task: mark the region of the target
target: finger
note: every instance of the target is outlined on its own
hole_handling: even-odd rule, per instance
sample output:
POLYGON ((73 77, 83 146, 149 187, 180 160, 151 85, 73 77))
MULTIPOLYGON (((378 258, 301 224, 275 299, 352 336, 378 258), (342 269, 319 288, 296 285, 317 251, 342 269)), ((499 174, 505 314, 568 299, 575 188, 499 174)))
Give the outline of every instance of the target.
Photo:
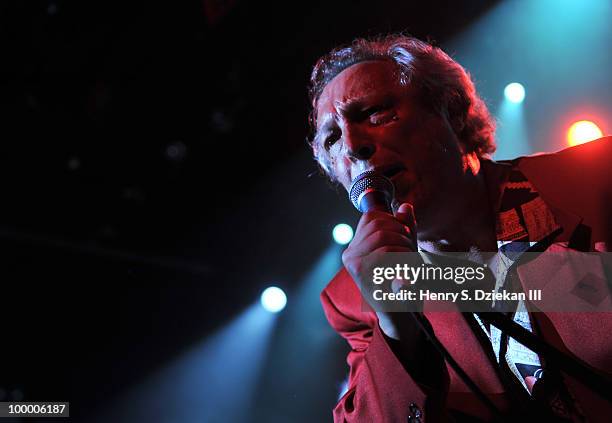
POLYGON ((409 253, 414 252, 413 248, 409 247, 401 246, 383 246, 379 248, 371 252, 373 253, 370 254, 391 253, 409 253))
POLYGON ((380 231, 390 231, 402 234, 410 237, 410 232, 408 227, 400 222, 394 217, 389 215, 388 218, 378 218, 371 221, 366 225, 362 228, 363 236, 366 237, 375 232, 380 231))
POLYGON ((361 217, 357 226, 356 231, 357 232, 366 225, 373 220, 381 218, 384 219, 388 218, 390 216, 389 213, 387 213, 379 211, 370 211, 365 213, 361 216, 361 217))
POLYGON ((379 219, 386 220, 393 217, 387 213, 382 212, 374 210, 363 214, 359 220, 359 223, 357 223, 357 227, 355 230, 355 237, 353 238, 353 242, 357 242, 357 240, 362 239, 367 236, 372 232, 370 231, 364 232, 365 227, 374 221, 379 219))
POLYGON ((403 247, 414 250, 414 246, 410 238, 405 234, 398 234, 397 232, 387 231, 378 231, 368 236, 361 242, 354 245, 351 250, 352 255, 360 256, 364 256, 381 247, 387 246, 392 247, 403 247))
POLYGON ((409 203, 402 203, 398 209, 395 214, 396 219, 398 220, 403 224, 408 226, 412 229, 416 224, 416 219, 415 219, 413 206, 409 203))
POLYGON ((396 219, 403 224, 407 226, 415 241, 416 241, 417 228, 416 225, 416 219, 414 214, 414 210, 413 206, 409 203, 402 203, 398 209, 395 214, 396 219))

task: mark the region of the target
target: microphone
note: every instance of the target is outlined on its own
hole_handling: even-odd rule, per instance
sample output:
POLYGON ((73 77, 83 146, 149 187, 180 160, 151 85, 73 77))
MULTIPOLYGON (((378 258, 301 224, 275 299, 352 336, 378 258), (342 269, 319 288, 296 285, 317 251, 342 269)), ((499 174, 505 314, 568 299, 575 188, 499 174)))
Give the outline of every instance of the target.
POLYGON ((374 171, 370 170, 362 173, 355 178, 352 183, 349 192, 349 197, 353 205, 362 213, 376 210, 386 212, 392 214, 392 210, 391 205, 394 198, 394 186, 390 179, 385 176, 374 171))

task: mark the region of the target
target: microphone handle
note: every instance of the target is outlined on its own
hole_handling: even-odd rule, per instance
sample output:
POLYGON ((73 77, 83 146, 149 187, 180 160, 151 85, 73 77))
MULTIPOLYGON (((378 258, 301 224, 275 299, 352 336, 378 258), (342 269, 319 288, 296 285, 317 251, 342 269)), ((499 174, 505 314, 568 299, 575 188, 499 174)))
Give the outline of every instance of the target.
POLYGON ((371 211, 380 211, 388 213, 393 214, 389 200, 387 194, 382 191, 378 190, 367 190, 361 197, 359 204, 360 212, 365 213, 371 211))

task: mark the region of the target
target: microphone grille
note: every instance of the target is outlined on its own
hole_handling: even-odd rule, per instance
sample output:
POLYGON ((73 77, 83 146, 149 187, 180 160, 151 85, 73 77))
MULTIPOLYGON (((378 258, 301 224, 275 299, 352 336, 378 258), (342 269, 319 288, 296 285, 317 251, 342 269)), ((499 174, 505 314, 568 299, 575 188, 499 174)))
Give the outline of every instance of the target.
POLYGON ((387 197, 390 203, 394 197, 394 186, 390 179, 385 176, 374 171, 370 170, 371 171, 366 171, 357 176, 353 181, 349 193, 349 197, 353 205, 360 211, 362 211, 359 203, 364 192, 371 190, 383 192, 387 197))

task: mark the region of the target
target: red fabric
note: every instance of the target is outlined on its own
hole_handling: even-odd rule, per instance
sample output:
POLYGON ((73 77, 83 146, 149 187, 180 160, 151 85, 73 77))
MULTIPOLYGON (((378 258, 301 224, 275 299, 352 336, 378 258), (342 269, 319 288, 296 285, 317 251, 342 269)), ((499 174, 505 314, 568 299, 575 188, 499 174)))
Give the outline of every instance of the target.
MULTIPOLYGON (((421 422, 431 421, 437 408, 456 410, 487 420, 491 417, 450 368, 448 388, 439 393, 415 382, 403 367, 388 345, 378 326, 377 315, 372 311, 363 311, 360 292, 346 270, 342 269, 321 293, 323 309, 332 327, 347 340, 352 349, 347 358, 350 369, 348 391, 333 410, 334 422, 362 422, 367 423, 406 422, 412 413, 410 405, 414 404, 422 411, 421 422)), ((518 167, 534 185, 565 230, 556 241, 567 241, 578 223, 582 223, 592 228, 592 242, 610 241, 610 215, 601 210, 611 210, 612 190, 612 136, 601 140, 565 150, 559 153, 522 158, 518 167)), ((609 335, 612 331, 612 313, 535 313, 534 317, 544 339, 559 348, 571 353, 596 369, 612 375, 612 343, 609 335)), ((425 313, 438 338, 467 373, 491 399, 503 410, 508 407, 503 388, 494 368, 466 321, 459 313, 425 313)), ((566 385, 589 422, 607 422, 612 412, 612 406, 575 380, 565 376, 566 385)))

